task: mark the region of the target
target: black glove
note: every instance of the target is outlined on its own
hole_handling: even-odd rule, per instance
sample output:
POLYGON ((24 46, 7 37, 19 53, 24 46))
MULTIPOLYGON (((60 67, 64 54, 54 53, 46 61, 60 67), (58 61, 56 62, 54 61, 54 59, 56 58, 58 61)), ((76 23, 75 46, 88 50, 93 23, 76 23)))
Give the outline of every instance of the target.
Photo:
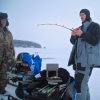
POLYGON ((11 58, 13 59, 8 59, 7 63, 8 67, 8 70, 11 71, 12 69, 13 68, 14 68, 16 63, 15 58, 11 58))

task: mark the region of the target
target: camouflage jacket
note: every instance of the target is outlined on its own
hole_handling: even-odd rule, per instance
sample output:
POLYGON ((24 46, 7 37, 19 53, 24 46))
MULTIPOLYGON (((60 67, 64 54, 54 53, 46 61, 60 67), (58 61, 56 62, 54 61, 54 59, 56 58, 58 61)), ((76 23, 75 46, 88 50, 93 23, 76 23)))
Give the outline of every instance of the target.
POLYGON ((0 61, 5 61, 6 60, 7 61, 15 58, 15 53, 13 41, 13 37, 10 31, 5 31, 7 32, 3 31, 4 30, 0 28, 0 61))

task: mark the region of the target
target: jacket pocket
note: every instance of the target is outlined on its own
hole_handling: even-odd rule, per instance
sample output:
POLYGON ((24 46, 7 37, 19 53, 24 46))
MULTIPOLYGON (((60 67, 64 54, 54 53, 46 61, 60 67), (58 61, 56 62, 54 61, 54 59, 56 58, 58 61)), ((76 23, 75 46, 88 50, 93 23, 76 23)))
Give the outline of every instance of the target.
POLYGON ((87 52, 88 58, 87 57, 88 65, 91 66, 95 66, 100 64, 99 57, 100 59, 99 50, 98 46, 90 46, 92 45, 88 46, 87 52))

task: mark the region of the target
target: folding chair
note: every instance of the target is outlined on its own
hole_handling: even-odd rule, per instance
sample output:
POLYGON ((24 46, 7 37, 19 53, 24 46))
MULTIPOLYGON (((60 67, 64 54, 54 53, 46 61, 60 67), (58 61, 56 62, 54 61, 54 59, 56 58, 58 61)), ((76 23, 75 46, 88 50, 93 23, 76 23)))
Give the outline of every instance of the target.
POLYGON ((59 82, 63 82, 62 81, 60 77, 58 77, 58 71, 59 65, 57 64, 51 63, 53 64, 46 64, 46 77, 49 85, 50 84, 55 85, 59 83, 59 82), (55 72, 55 76, 51 77, 49 77, 49 73, 50 71, 55 72))

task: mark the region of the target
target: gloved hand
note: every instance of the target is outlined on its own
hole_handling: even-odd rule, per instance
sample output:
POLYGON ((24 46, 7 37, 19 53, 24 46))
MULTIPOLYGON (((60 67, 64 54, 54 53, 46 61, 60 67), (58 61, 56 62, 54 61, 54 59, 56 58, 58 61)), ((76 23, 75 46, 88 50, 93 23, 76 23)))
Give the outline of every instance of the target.
POLYGON ((13 67, 15 66, 16 62, 16 61, 14 57, 10 59, 9 58, 7 62, 8 66, 8 70, 9 70, 13 67))

